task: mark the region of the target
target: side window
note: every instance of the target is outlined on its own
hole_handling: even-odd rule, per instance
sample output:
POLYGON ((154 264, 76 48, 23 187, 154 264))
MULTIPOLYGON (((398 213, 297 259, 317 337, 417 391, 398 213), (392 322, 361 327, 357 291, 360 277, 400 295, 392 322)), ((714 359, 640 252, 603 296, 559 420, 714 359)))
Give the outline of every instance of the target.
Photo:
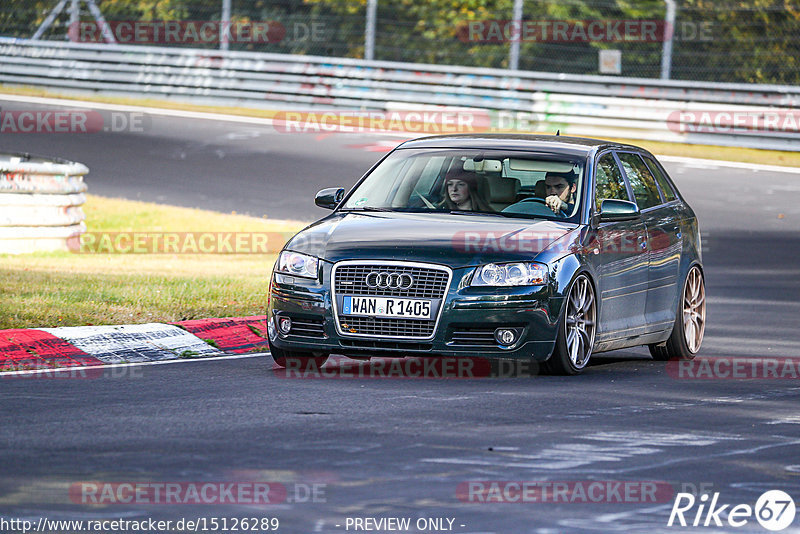
POLYGON ((598 160, 596 170, 595 189, 596 209, 599 213, 601 207, 602 201, 606 199, 629 200, 626 188, 619 168, 611 153, 607 153, 598 160))
POLYGON ((661 204, 661 200, 657 186, 654 178, 642 159, 637 154, 620 152, 618 155, 627 176, 637 204, 640 210, 643 210, 661 204))
POLYGON ((645 156, 645 160, 647 163, 649 168, 657 181, 666 202, 669 202, 676 199, 676 195, 668 180, 656 162, 651 158, 645 156))
POLYGON ((420 177, 414 189, 416 193, 427 195, 432 192, 434 186, 440 174, 445 158, 444 156, 436 156, 429 159, 422 170, 420 177))

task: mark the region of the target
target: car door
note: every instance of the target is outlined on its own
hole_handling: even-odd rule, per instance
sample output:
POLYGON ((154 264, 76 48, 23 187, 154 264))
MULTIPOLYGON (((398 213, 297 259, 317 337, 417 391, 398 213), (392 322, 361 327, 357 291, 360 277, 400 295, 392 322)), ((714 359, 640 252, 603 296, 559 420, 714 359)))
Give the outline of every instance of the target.
MULTIPOLYGON (((645 318, 648 332, 655 332, 667 329, 674 323, 677 306, 677 280, 682 249, 681 228, 681 217, 673 202, 664 197, 657 183, 656 178, 640 154, 633 152, 619 152, 618 156, 647 229, 648 279, 648 288, 645 309, 645 318)), ((672 200, 676 200, 673 193, 672 200)))
MULTIPOLYGON (((646 250, 641 244, 646 238, 646 227, 639 218, 627 221, 599 222, 595 226, 595 234, 588 243, 587 261, 592 265, 597 275, 597 293, 600 297, 599 318, 596 340, 602 342, 633 336, 643 332, 648 278, 648 264, 646 250)), ((603 199, 631 200, 619 163, 612 151, 598 154, 595 166, 594 213, 599 214, 603 199)))

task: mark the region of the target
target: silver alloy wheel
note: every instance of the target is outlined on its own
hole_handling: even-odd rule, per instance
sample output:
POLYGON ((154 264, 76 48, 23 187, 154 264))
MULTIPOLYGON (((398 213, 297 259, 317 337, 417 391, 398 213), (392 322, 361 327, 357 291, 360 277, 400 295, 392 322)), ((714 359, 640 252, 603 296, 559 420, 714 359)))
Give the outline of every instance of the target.
POLYGON ((573 366, 577 369, 582 369, 588 362, 594 342, 596 319, 596 308, 593 287, 586 276, 580 275, 573 284, 568 297, 565 321, 566 346, 569 358, 573 366))
POLYGON ((693 354, 698 352, 703 339, 705 323, 705 319, 706 309, 704 283, 702 275, 698 267, 693 267, 688 274, 684 290, 683 301, 683 316, 684 336, 688 350, 693 354))

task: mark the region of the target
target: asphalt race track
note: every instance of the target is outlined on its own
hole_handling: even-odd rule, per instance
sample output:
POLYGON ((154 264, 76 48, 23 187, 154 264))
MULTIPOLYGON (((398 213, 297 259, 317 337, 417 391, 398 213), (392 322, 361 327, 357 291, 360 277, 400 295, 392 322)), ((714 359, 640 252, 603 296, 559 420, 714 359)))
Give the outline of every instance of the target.
MULTIPOLYGON (((89 193, 217 210, 286 219, 314 220, 325 214, 325 210, 315 207, 313 196, 320 188, 338 186, 349 187, 384 154, 370 151, 366 145, 375 144, 375 135, 302 134, 282 133, 269 126, 146 115, 141 122, 141 132, 103 132, 79 134, 34 133, 0 134, 0 150, 61 157, 86 164, 90 168, 89 193)), ((0 107, 3 111, 58 110, 73 109, 62 106, 45 106, 3 101, 0 96, 0 107)), ((398 144, 403 138, 389 139, 390 147, 398 144)), ((103 112, 104 118, 109 124, 111 112, 103 112)))
MULTIPOLYGON (((580 377, 536 376, 483 379, 297 379, 273 370, 269 356, 122 368, 118 374, 91 380, 0 378, 2 464, 0 480, 0 518, 115 519, 279 518, 281 533, 354 532, 354 518, 440 518, 452 519, 452 533, 651 532, 767 532, 752 516, 743 527, 667 527, 676 493, 719 494, 718 505, 754 504, 763 491, 783 490, 800 503, 800 378, 739 380, 678 378, 643 349, 599 354, 580 377), (286 501, 270 504, 83 504, 75 484, 88 481, 120 483, 213 482, 275 482, 286 488, 286 501), (574 486, 652 483, 663 490, 654 501, 606 492, 597 502, 470 502, 459 489, 473 481, 568 482, 574 486)), ((272 127, 204 120, 154 117, 142 133, 50 134, 3 134, 0 151, 23 151, 77 160, 90 166, 90 193, 310 221, 325 212, 313 206, 313 192, 325 186, 349 186, 383 153, 376 148, 400 139, 373 135, 277 133, 272 127)), ((800 358, 800 235, 800 174, 667 162, 666 167, 697 214, 702 227, 709 321, 701 355, 743 358, 800 358)), ((0 101, 4 110, 36 107, 0 101)), ((784 532, 800 532, 799 515, 784 532)), ((685 513, 691 524, 698 506, 685 513)), ((325 367, 349 365, 337 359, 325 367)))

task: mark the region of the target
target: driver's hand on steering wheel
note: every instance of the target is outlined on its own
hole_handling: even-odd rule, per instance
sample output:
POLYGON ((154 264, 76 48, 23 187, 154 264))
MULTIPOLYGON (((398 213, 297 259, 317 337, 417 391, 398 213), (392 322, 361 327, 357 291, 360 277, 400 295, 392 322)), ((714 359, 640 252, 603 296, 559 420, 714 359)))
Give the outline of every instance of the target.
POLYGON ((566 207, 566 203, 562 201, 560 197, 556 195, 549 195, 545 200, 546 205, 557 215, 562 209, 566 207))

